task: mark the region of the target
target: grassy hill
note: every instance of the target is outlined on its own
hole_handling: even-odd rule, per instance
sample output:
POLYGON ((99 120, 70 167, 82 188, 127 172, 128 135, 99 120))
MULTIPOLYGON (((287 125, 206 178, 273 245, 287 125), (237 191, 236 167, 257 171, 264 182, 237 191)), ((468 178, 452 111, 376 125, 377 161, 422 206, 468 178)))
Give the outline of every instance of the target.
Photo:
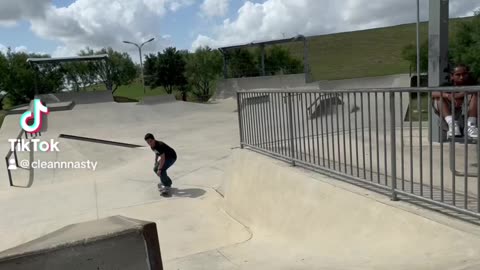
MULTIPOLYGON (((404 73, 409 73, 410 66, 408 62, 402 59, 401 52, 404 46, 416 43, 416 23, 382 28, 315 36, 308 37, 308 47, 312 76, 314 80, 324 80, 343 79, 374 76, 379 76, 404 73)), ((298 59, 303 59, 303 46, 302 42, 293 42, 282 45, 289 49, 298 59)), ((454 35, 459 21, 468 20, 473 17, 466 17, 468 18, 451 19, 449 26, 449 35, 451 39, 454 35)), ((428 23, 425 22, 420 24, 420 32, 421 42, 428 40, 428 23)))

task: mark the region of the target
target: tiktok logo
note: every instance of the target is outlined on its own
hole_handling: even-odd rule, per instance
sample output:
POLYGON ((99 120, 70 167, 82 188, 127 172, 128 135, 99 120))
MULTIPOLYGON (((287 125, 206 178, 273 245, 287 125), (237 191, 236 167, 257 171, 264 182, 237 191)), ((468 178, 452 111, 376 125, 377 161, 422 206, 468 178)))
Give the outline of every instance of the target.
POLYGON ((36 133, 41 129, 42 125, 42 119, 41 114, 44 113, 47 115, 49 114, 49 111, 47 107, 43 105, 39 99, 34 99, 33 104, 33 112, 31 111, 27 111, 21 116, 20 121, 20 125, 26 132, 31 133, 36 133), (29 126, 29 122, 32 118, 33 119, 33 123, 29 126))

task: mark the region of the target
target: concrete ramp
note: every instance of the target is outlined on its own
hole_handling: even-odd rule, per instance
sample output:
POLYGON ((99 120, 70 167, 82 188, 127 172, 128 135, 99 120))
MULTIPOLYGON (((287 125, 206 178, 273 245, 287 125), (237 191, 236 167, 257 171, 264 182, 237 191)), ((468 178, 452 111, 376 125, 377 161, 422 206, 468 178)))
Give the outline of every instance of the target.
POLYGON ((145 96, 142 100, 137 103, 139 105, 153 105, 167 103, 175 102, 177 101, 175 97, 175 95, 171 94, 172 95, 167 95, 149 96, 145 96))
MULTIPOLYGON (((480 269, 480 236, 456 229, 365 196, 365 190, 360 194, 343 189, 332 182, 324 181, 313 173, 308 174, 303 170, 292 168, 286 163, 274 160, 247 150, 235 150, 226 175, 225 195, 227 212, 253 231, 254 239, 245 246, 232 248, 222 251, 233 264, 242 262, 235 260, 235 254, 249 254, 247 250, 264 247, 269 244, 275 247, 275 252, 260 258, 246 255, 242 259, 257 265, 261 259, 265 265, 274 266, 279 257, 282 269, 480 269)), ((246 267, 238 269, 248 269, 247 264, 241 264, 246 267)), ((273 267, 267 269, 281 269, 273 267)))
POLYGON ((76 104, 89 104, 109 102, 114 102, 113 96, 110 91, 94 91, 90 92, 64 92, 48 94, 43 94, 36 97, 40 98, 48 104, 62 102, 68 102, 72 101, 76 104))
POLYGON ((406 87, 410 87, 410 78, 409 74, 400 74, 396 75, 392 75, 373 77, 355 78, 351 79, 339 80, 332 80, 318 81, 317 83, 320 89, 326 89, 324 90, 335 89, 350 89, 373 88, 385 88, 406 87))
POLYGON ((286 75, 264 76, 258 77, 238 78, 224 79, 217 81, 216 92, 212 100, 221 99, 226 99, 232 97, 236 97, 236 92, 242 90, 249 90, 263 88, 268 88, 281 89, 289 87, 297 87, 306 85, 305 78, 305 74, 289 74, 291 75, 286 75))
MULTIPOLYGON (((63 102, 59 102, 51 103, 47 101, 47 103, 46 103, 48 107, 50 112, 59 111, 63 111, 70 110, 74 107, 75 103, 71 101, 63 102)), ((32 107, 29 105, 25 105, 14 108, 8 111, 7 114, 11 115, 12 114, 23 114, 25 111, 30 109, 32 107)))
POLYGON ((0 253, 0 270, 14 270, 47 269, 51 270, 78 269, 92 269, 159 270, 163 269, 162 261, 155 223, 131 219, 120 216, 113 216, 104 219, 70 225, 42 237, 9 250, 0 253))

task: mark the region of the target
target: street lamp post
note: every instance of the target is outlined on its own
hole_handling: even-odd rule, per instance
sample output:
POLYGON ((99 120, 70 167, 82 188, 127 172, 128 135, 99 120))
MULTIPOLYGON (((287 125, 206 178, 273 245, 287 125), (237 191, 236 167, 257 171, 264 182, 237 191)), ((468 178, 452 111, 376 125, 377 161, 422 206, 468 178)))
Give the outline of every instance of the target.
POLYGON ((141 50, 144 45, 149 42, 153 41, 156 38, 152 38, 148 40, 139 45, 133 42, 127 41, 122 41, 125 43, 134 45, 138 48, 139 52, 140 60, 141 70, 142 84, 144 92, 144 95, 146 92, 145 87, 144 76, 143 67, 142 54, 141 50))

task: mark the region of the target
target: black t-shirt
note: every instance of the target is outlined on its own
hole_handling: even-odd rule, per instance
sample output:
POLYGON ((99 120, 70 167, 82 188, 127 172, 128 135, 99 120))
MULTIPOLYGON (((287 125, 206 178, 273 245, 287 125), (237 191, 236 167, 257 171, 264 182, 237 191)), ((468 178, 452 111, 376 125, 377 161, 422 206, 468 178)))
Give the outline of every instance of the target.
POLYGON ((165 158, 168 159, 176 159, 177 157, 175 150, 168 145, 161 141, 156 141, 156 143, 154 147, 152 147, 152 149, 156 154, 158 156, 165 154, 165 158))

